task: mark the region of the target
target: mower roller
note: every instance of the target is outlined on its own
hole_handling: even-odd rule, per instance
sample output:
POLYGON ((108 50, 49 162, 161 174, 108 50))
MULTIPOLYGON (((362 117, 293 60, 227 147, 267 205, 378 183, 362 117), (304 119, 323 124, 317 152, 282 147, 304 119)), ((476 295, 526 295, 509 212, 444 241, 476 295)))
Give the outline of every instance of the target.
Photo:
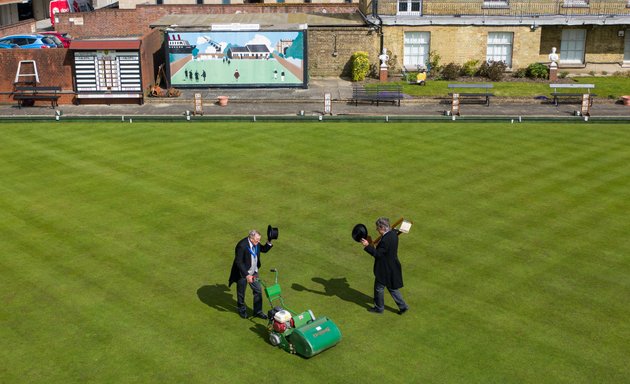
POLYGON ((268 284, 264 281, 260 280, 272 309, 268 311, 269 322, 268 326, 270 343, 281 348, 290 353, 309 358, 337 344, 341 339, 341 333, 336 325, 332 320, 325 316, 317 318, 310 309, 299 314, 285 306, 281 288, 278 282, 278 269, 270 269, 275 275, 274 284, 268 284))

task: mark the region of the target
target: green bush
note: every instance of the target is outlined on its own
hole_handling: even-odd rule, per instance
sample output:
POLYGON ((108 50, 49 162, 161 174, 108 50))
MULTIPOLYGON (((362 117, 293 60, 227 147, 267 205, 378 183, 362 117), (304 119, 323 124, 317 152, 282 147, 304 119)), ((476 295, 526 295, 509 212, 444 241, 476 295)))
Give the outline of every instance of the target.
POLYGON ((493 81, 502 81, 507 65, 502 61, 498 61, 486 62, 484 61, 481 65, 478 72, 479 76, 485 77, 493 81))
POLYGON ((454 80, 458 78, 462 70, 462 68, 459 64, 453 63, 451 62, 442 68, 441 74, 441 78, 445 80, 454 80))
POLYGON ((513 77, 518 78, 523 78, 527 77, 527 68, 520 68, 513 72, 513 77))
POLYGON ((430 77, 436 79, 440 79, 442 67, 440 63, 441 59, 440 55, 434 51, 430 51, 428 57, 428 72, 430 77))
POLYGON ((564 71, 563 71, 558 74, 559 79, 560 78, 563 79, 567 77, 569 73, 570 72, 564 71))
POLYGON ((527 77, 534 79, 535 79, 539 78, 544 79, 548 78, 549 72, 549 71, 546 65, 541 63, 531 63, 527 68, 527 77))
POLYGON ((370 69, 370 65, 368 57, 368 53, 363 51, 358 51, 353 54, 351 58, 352 68, 352 81, 364 81, 370 69))
POLYGON ((479 64, 479 60, 470 60, 466 62, 462 65, 461 72, 462 76, 467 76, 471 77, 475 75, 477 73, 479 64))

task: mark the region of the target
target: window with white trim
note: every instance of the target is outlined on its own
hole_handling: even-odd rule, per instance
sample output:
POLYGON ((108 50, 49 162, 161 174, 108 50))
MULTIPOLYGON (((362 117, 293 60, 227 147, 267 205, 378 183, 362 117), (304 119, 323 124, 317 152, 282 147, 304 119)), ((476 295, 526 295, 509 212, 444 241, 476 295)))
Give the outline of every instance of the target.
POLYGON ((430 32, 404 32, 404 52, 403 65, 407 68, 415 70, 419 66, 427 68, 426 67, 429 58, 430 40, 430 32))
POLYGON ((586 29, 564 29, 561 36, 560 59, 560 63, 569 64, 584 64, 586 29))
POLYGON ((398 0, 398 14, 413 15, 421 15, 422 5, 422 0, 398 0))
POLYGON ((509 1, 507 0, 484 0, 483 5, 484 8, 504 8, 509 6, 509 1))
POLYGON ((564 2, 563 6, 566 7, 584 7, 589 5, 589 0, 564 0, 564 2))
POLYGON ((513 33, 509 32, 488 32, 487 48, 486 61, 491 62, 496 62, 501 61, 505 63, 508 68, 512 68, 513 33))

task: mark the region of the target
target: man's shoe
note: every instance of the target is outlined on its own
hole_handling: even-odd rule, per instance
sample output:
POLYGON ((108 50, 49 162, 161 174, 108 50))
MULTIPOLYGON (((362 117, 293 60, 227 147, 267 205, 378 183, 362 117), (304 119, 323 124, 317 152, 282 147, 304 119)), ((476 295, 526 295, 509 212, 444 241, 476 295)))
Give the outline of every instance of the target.
POLYGON ((405 313, 409 310, 409 307, 405 307, 405 308, 399 310, 398 313, 399 315, 403 315, 405 313))
POLYGON ((384 312, 380 310, 379 310, 375 307, 370 307, 372 308, 368 308, 367 311, 372 313, 381 314, 384 312))
POLYGON ((262 312, 260 312, 255 315, 255 316, 262 319, 268 319, 268 316, 262 312))
POLYGON ((239 312, 240 317, 244 319, 247 319, 248 317, 247 313, 245 312, 239 312))

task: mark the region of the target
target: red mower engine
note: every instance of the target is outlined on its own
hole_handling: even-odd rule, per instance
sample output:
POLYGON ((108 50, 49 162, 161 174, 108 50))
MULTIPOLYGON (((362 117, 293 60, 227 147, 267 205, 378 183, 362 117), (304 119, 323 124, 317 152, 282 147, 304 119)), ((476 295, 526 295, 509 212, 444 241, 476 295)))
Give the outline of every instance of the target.
POLYGON ((282 310, 275 313, 273 317, 273 330, 279 333, 284 333, 288 329, 294 327, 294 321, 289 311, 285 310, 282 310))

